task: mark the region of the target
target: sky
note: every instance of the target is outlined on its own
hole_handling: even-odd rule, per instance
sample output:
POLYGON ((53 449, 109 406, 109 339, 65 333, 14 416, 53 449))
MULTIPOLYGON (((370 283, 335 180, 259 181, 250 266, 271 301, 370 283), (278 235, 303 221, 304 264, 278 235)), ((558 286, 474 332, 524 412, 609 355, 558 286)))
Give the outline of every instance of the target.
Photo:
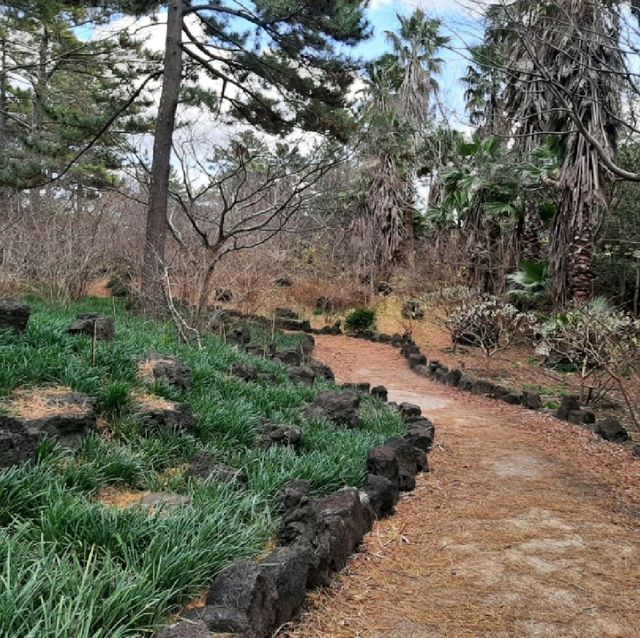
MULTIPOLYGON (((459 80, 465 73, 468 62, 466 51, 469 45, 477 42, 481 31, 481 24, 479 18, 479 8, 484 0, 371 0, 366 14, 373 31, 372 37, 350 50, 354 55, 365 60, 374 59, 388 50, 385 32, 389 30, 393 31, 398 28, 397 14, 408 15, 418 8, 424 10, 429 17, 440 19, 442 23, 442 32, 450 37, 450 46, 440 54, 444 61, 442 75, 438 79, 440 87, 439 100, 446 110, 452 126, 459 128, 466 128, 467 124, 464 112, 463 88, 459 80)), ((147 46, 156 50, 162 50, 164 43, 164 21, 161 17, 158 23, 151 25, 148 18, 137 24, 141 29, 140 34, 148 37, 147 46)), ((111 28, 118 27, 112 24, 111 28)))
MULTIPOLYGON (((388 50, 385 32, 397 30, 398 26, 397 14, 406 15, 421 7, 429 17, 441 19, 443 33, 451 38, 450 45, 440 53, 443 60, 442 73, 438 80, 440 89, 438 97, 439 111, 447 120, 452 128, 467 132, 471 130, 465 113, 463 95, 465 91, 459 79, 465 74, 468 63, 466 51, 469 45, 477 41, 482 30, 477 7, 482 0, 371 0, 366 14, 373 31, 372 37, 349 51, 355 56, 364 60, 373 60, 388 50)), ((181 113, 181 119, 198 123, 189 130, 189 136, 197 140, 197 147, 202 150, 212 143, 223 143, 232 136, 238 127, 220 126, 220 122, 213 122, 211 114, 204 117, 202 113, 181 113)), ((165 31, 164 18, 161 14, 155 23, 147 17, 134 23, 139 35, 147 39, 146 45, 153 50, 162 50, 164 46, 165 31)), ((139 151, 150 156, 152 142, 148 136, 141 136, 139 151)), ((104 31, 118 31, 125 23, 129 26, 133 18, 125 18, 106 27, 104 31)), ((207 78, 202 78, 202 85, 210 84, 213 90, 219 89, 218 84, 207 78)), ((93 33, 94 37, 105 36, 98 31, 93 33)), ((357 82, 352 89, 354 93, 358 90, 357 82)))

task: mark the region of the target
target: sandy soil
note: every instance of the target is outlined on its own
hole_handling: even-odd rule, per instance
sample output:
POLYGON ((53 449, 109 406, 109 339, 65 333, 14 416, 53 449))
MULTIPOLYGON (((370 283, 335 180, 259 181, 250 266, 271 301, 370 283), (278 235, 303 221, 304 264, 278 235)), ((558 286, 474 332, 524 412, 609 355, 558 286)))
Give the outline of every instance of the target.
POLYGON ((437 426, 437 444, 430 457, 432 472, 419 478, 417 490, 403 498, 394 517, 378 523, 364 545, 331 587, 314 594, 299 623, 281 633, 291 638, 384 637, 404 638, 527 637, 640 638, 640 462, 623 449, 599 440, 581 429, 526 410, 441 387, 412 373, 398 353, 390 347, 342 337, 318 337, 315 355, 333 368, 339 381, 383 383, 390 391, 390 400, 409 400, 419 404, 437 426))

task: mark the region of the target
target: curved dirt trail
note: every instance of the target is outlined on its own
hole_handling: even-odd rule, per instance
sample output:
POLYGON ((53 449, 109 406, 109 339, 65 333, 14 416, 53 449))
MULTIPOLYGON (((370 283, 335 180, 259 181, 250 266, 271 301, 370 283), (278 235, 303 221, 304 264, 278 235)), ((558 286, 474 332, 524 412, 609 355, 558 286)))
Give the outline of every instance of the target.
POLYGON ((395 516, 377 524, 360 551, 330 588, 314 594, 299 623, 286 634, 292 638, 398 638, 531 637, 640 638, 640 462, 623 449, 597 440, 584 430, 526 410, 443 387, 412 373, 399 353, 390 347, 342 337, 317 337, 316 356, 335 370, 338 381, 382 383, 390 390, 390 400, 416 402, 436 424, 436 445, 430 457, 431 472, 419 478, 416 491, 402 498, 395 516))

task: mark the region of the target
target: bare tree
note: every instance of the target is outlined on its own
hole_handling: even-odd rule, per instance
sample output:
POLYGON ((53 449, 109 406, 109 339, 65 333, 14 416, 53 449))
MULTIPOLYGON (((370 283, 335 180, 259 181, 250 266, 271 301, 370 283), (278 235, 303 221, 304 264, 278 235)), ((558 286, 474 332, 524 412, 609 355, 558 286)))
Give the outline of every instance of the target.
POLYGON ((177 187, 170 189, 171 198, 177 205, 181 216, 174 214, 169 217, 169 228, 179 247, 184 251, 192 251, 195 245, 201 276, 197 298, 197 315, 202 315, 211 297, 217 265, 227 254, 258 248, 283 233, 293 231, 292 222, 297 219, 311 217, 324 194, 321 179, 346 159, 344 155, 327 146, 313 147, 304 153, 280 143, 273 149, 250 134, 234 139, 228 146, 214 146, 205 150, 194 135, 188 135, 182 143, 174 145, 174 154, 179 159, 181 176, 177 187))

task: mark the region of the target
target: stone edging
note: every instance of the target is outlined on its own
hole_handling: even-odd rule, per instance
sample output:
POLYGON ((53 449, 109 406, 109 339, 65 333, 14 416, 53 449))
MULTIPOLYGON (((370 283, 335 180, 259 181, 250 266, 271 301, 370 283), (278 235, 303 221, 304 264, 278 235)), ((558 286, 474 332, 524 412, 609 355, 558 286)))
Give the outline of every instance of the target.
MULTIPOLYGON (((539 393, 524 390, 519 393, 488 380, 476 378, 456 368, 450 368, 436 360, 429 360, 421 351, 408 333, 390 335, 368 331, 357 333, 344 333, 332 326, 331 332, 327 329, 313 331, 318 334, 343 334, 348 337, 362 339, 376 343, 389 344, 400 349, 409 366, 415 373, 441 383, 476 395, 489 397, 513 405, 520 405, 531 410, 543 410, 543 405, 539 393)), ((613 417, 608 417, 598 420, 593 412, 581 408, 577 396, 566 396, 562 398, 560 408, 556 411, 546 413, 560 420, 585 427, 607 441, 623 445, 630 448, 636 456, 640 456, 640 445, 634 444, 626 430, 618 420, 613 417)))
MULTIPOLYGON (((415 489, 417 473, 428 471, 427 455, 432 446, 435 432, 433 423, 422 414, 419 406, 408 403, 397 405, 389 402, 389 407, 398 409, 406 426, 406 434, 402 437, 393 437, 370 451, 367 460, 367 476, 364 488, 345 487, 324 497, 311 497, 309 481, 293 480, 286 484, 282 493, 282 520, 277 539, 279 545, 261 561, 237 560, 220 573, 211 585, 203 608, 183 612, 178 623, 158 632, 155 638, 209 638, 211 632, 229 633, 248 638, 267 638, 292 619, 303 605, 307 590, 328 584, 332 574, 344 569, 348 559, 371 529, 376 518, 383 518, 393 514, 400 493, 415 489)), ((371 388, 367 384, 347 385, 347 392, 367 393, 386 403, 387 391, 382 385, 371 388)))

